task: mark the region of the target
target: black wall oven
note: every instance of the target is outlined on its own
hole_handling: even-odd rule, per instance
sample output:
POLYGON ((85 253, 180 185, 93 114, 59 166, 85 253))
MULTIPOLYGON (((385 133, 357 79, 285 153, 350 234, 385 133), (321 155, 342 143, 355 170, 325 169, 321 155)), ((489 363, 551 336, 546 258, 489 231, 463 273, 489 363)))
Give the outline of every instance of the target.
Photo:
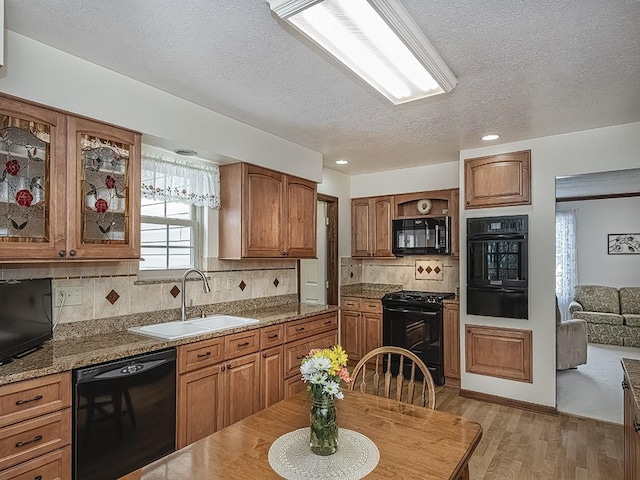
POLYGON ((467 220, 467 246, 468 250, 467 281, 467 314, 524 319, 528 319, 528 216, 515 216, 472 218, 467 220))

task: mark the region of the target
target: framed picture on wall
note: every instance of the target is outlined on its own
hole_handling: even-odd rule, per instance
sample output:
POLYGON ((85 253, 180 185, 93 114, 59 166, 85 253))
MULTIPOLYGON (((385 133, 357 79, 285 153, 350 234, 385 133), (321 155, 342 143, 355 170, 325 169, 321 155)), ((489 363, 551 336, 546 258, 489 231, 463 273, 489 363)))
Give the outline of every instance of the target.
POLYGON ((640 254, 640 233, 625 233, 623 234, 608 234, 608 254, 640 254))

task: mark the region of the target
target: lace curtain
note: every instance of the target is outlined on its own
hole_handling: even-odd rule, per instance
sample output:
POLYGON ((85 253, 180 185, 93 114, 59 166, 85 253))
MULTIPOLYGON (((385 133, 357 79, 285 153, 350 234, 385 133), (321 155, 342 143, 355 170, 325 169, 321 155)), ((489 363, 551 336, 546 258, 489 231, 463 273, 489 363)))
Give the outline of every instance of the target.
POLYGON ((555 289, 563 321, 568 319, 568 308, 574 293, 574 288, 577 282, 577 259, 576 236, 576 223, 574 211, 567 211, 563 212, 556 212, 556 287, 555 289))
POLYGON ((189 162, 185 162, 181 160, 156 155, 142 154, 142 194, 145 198, 155 200, 163 200, 213 208, 220 208, 219 189, 219 172, 218 167, 189 162))

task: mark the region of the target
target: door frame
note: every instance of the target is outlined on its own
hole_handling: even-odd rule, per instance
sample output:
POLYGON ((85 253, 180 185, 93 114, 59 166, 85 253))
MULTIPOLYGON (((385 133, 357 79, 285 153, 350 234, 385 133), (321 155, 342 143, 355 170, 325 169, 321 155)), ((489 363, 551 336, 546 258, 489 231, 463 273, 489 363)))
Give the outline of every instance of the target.
MULTIPOLYGON (((338 305, 338 274, 339 270, 338 243, 338 197, 317 193, 317 200, 327 204, 327 214, 328 222, 326 232, 326 244, 327 248, 326 263, 326 279, 329 283, 329 287, 327 291, 326 301, 328 305, 338 305)), ((300 259, 297 262, 297 283, 298 301, 300 301, 301 284, 300 265, 300 259)))

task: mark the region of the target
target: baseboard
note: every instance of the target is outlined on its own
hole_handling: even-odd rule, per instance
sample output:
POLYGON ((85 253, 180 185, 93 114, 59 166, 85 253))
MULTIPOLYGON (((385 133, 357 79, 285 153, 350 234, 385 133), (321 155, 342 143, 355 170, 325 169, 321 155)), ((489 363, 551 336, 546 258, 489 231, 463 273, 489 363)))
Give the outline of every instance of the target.
POLYGON ((445 377, 445 385, 447 386, 456 387, 460 387, 460 379, 457 379, 449 377, 445 377))
POLYGON ((478 392, 460 389, 459 395, 466 398, 512 407, 544 414, 555 415, 559 415, 557 408, 521 401, 504 397, 487 394, 478 392))

